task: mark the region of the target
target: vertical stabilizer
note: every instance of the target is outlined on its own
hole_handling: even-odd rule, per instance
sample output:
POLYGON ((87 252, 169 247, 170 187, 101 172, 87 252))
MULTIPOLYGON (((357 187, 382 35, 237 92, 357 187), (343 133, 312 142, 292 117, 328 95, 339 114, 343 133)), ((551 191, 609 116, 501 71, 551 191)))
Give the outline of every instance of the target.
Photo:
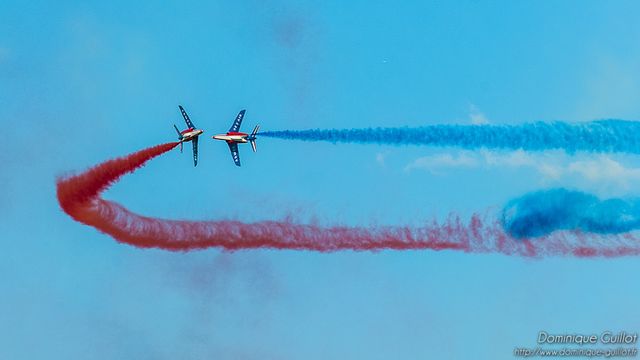
POLYGON ((257 151, 256 144, 256 136, 259 130, 260 126, 259 124, 257 125, 256 125, 251 134, 248 138, 252 147, 254 153, 255 152, 257 151))

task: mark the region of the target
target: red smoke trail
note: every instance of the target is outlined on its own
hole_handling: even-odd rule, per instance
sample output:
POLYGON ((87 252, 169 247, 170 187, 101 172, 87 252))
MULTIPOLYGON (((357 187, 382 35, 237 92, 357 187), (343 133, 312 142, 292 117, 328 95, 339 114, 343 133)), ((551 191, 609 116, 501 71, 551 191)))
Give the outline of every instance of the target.
POLYGON ((93 227, 123 243, 145 248, 152 247, 175 251, 184 251, 214 247, 231 250, 261 248, 308 250, 327 252, 341 250, 382 250, 386 249, 407 250, 414 249, 449 250, 477 253, 498 253, 531 257, 567 255, 581 257, 613 257, 640 254, 640 241, 630 234, 620 235, 595 236, 569 232, 558 232, 551 236, 530 240, 515 240, 506 234, 499 223, 495 221, 484 223, 479 215, 474 215, 468 223, 464 223, 457 217, 452 216, 443 224, 433 223, 419 228, 395 226, 365 228, 340 226, 328 227, 299 224, 289 221, 265 221, 249 224, 236 221, 181 221, 152 218, 134 214, 119 204, 101 199, 100 194, 124 175, 132 172, 153 158, 173 149, 178 143, 167 143, 102 163, 81 174, 61 179, 57 183, 57 196, 63 210, 75 220, 93 227))

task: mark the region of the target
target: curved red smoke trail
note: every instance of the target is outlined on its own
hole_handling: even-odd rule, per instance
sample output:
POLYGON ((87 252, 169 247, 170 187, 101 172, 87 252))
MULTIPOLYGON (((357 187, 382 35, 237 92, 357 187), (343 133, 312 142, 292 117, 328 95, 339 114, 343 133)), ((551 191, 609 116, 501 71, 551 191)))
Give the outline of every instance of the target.
POLYGON ((181 221, 152 218, 134 214, 119 204, 100 198, 100 194, 124 175, 133 172, 150 160, 174 148, 178 143, 167 143, 139 151, 123 157, 107 161, 77 175, 57 180, 57 195, 61 208, 75 220, 93 227, 123 243, 145 248, 153 247, 176 251, 183 251, 216 247, 230 250, 260 248, 310 250, 314 251, 408 249, 455 250, 477 253, 495 252, 504 254, 536 257, 546 255, 570 255, 582 257, 604 256, 608 257, 640 254, 640 242, 630 235, 594 236, 565 232, 534 240, 516 240, 508 236, 497 222, 489 222, 486 226, 478 215, 474 215, 466 225, 458 217, 452 217, 443 224, 432 223, 420 228, 395 226, 369 228, 340 226, 328 227, 300 224, 287 221, 265 221, 248 224, 237 221, 181 221))

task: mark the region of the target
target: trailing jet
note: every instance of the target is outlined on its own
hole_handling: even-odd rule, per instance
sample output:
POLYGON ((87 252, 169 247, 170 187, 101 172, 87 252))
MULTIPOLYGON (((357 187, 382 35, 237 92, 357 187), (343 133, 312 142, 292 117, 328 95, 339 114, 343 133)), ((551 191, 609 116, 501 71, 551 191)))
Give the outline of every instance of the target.
POLYGON ((183 147, 183 143, 191 141, 193 145, 193 150, 194 166, 197 166, 198 156, 198 138, 204 131, 200 129, 196 129, 183 107, 179 105, 180 110, 187 126, 187 130, 179 131, 178 127, 174 124, 174 128, 178 134, 178 139, 180 143, 180 149, 182 153, 183 147))
POLYGON ((229 130, 226 134, 219 134, 212 137, 213 139, 226 141, 231 153, 234 162, 236 166, 241 166, 237 144, 239 143, 250 143, 254 152, 256 152, 256 136, 260 126, 257 124, 251 134, 239 132, 242 121, 245 114, 246 110, 241 110, 238 114, 229 130))

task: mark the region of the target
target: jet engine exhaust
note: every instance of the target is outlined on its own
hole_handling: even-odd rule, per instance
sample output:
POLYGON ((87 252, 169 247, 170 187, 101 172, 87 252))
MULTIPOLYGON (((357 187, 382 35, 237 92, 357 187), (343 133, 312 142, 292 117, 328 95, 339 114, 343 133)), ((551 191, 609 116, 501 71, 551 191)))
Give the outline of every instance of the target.
POLYGON ((432 125, 414 128, 319 129, 305 130, 289 130, 260 132, 260 136, 294 140, 373 144, 438 146, 443 147, 452 146, 468 149, 482 148, 512 150, 522 149, 527 151, 564 150, 570 154, 579 151, 592 152, 607 152, 640 153, 640 122, 620 120, 602 120, 582 123, 550 122, 539 122, 517 125, 432 125))
POLYGON ((480 215, 473 215, 468 222, 461 221, 459 217, 451 215, 444 223, 431 222, 421 227, 394 226, 361 227, 308 225, 285 221, 266 221, 251 223, 235 221, 181 221, 147 217, 131 212, 120 204, 102 199, 100 195, 123 176, 143 166, 148 161, 174 148, 178 143, 174 142, 155 146, 118 158, 106 161, 79 174, 57 179, 57 196, 62 210, 74 219, 112 237, 119 242, 142 248, 158 248, 174 251, 186 251, 198 249, 217 248, 232 250, 266 248, 327 252, 345 250, 452 250, 470 253, 497 253, 530 257, 555 256, 608 257, 640 254, 640 243, 637 239, 626 236, 610 235, 595 238, 588 234, 569 232, 559 232, 534 240, 513 238, 504 231, 499 221, 484 221, 480 215))

